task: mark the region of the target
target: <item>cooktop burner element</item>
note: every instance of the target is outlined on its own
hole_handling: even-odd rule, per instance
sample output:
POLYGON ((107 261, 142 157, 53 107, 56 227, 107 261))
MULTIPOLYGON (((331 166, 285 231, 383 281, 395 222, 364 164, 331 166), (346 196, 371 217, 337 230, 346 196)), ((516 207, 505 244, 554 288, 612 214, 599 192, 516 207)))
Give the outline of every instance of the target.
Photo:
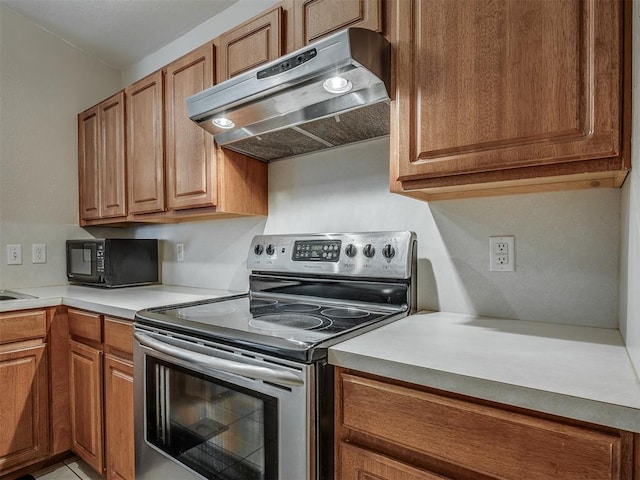
POLYGON ((411 232, 374 232, 362 233, 291 235, 267 235, 254 237, 250 248, 247 263, 251 271, 249 293, 195 303, 143 310, 136 315, 137 325, 161 328, 243 347, 285 358, 310 362, 326 356, 326 348, 337 342, 407 315, 415 309, 415 277, 416 263, 415 234, 411 232))
POLYGON ((334 322, 316 316, 293 314, 274 314, 257 317, 249 321, 250 326, 258 329, 276 332, 284 332, 300 330, 314 330, 330 326, 334 322))

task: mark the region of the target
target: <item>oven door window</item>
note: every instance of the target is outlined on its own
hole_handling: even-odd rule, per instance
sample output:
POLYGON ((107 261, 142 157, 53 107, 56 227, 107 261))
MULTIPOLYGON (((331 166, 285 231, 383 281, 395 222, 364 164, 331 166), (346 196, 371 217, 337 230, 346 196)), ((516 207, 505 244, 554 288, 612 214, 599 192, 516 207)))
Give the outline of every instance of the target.
POLYGON ((153 445, 178 461, 206 478, 220 480, 231 480, 276 479, 278 475, 278 417, 277 399, 248 389, 212 378, 150 357, 146 357, 146 441, 153 445))

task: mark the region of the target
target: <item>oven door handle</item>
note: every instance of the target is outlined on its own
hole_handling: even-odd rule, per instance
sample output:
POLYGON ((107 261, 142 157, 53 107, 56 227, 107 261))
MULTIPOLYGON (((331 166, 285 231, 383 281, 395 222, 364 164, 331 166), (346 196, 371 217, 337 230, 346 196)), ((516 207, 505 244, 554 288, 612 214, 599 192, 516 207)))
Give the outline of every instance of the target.
POLYGON ((186 350, 166 343, 139 332, 135 332, 134 337, 143 345, 151 349, 179 359, 201 365, 211 369, 234 374, 254 379, 262 380, 281 385, 290 386, 299 386, 304 384, 304 381, 293 373, 272 367, 267 367, 248 364, 220 358, 186 350))

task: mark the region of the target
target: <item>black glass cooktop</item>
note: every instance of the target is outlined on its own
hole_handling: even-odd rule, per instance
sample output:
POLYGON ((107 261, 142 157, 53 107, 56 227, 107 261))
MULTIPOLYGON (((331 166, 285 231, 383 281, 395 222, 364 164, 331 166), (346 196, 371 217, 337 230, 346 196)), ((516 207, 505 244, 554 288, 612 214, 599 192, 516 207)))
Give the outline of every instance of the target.
POLYGON ((201 337, 268 351, 287 358, 309 359, 312 348, 344 334, 391 317, 403 311, 400 307, 372 308, 368 305, 351 304, 306 299, 295 299, 269 296, 265 297, 245 295, 236 296, 202 302, 149 309, 137 313, 136 320, 140 324, 164 328, 201 337))

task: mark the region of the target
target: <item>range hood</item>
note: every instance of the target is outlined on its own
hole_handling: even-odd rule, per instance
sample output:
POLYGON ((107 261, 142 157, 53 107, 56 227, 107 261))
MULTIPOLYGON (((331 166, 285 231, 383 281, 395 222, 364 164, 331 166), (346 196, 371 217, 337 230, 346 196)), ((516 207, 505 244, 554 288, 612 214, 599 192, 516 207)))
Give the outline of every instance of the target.
POLYGON ((213 135, 218 145, 264 161, 270 161, 382 136, 389 133, 390 45, 382 35, 374 31, 358 28, 349 28, 292 53, 239 75, 188 98, 187 105, 189 118, 213 135))

